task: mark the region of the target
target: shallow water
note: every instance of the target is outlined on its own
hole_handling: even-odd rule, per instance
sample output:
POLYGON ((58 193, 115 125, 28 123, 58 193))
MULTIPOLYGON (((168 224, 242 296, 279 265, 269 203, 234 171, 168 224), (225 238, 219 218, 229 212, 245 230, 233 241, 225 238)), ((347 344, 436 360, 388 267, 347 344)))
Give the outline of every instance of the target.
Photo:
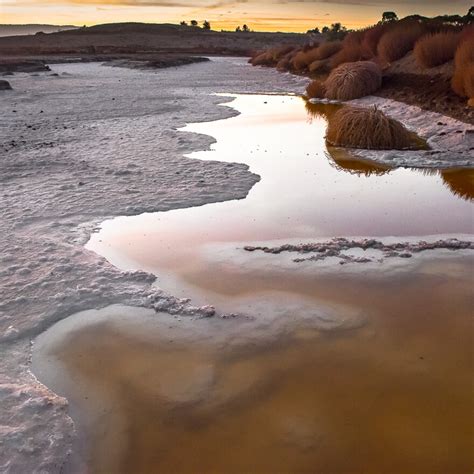
POLYGON ((325 115, 333 110, 327 106, 310 108, 297 96, 237 96, 232 103, 242 114, 232 119, 187 126, 186 131, 210 134, 217 139, 211 151, 192 153, 193 158, 243 162, 262 177, 246 199, 107 221, 86 245, 122 269, 145 269, 158 275, 157 284, 172 294, 185 296, 200 304, 214 304, 219 312, 236 312, 244 318, 198 320, 131 309, 107 308, 86 317, 78 315, 61 322, 37 340, 32 367, 42 381, 69 400, 81 437, 69 470, 79 472, 219 472, 422 473, 470 472, 473 460, 471 452, 472 314, 472 256, 437 250, 426 257, 360 265, 296 263, 287 255, 261 255, 241 248, 256 241, 303 241, 343 236, 370 236, 400 240, 472 233, 472 172, 390 169, 351 158, 347 153, 325 147, 325 115))
MULTIPOLYGON (((327 148, 325 142, 326 116, 335 110, 334 106, 311 104, 296 96, 271 96, 237 95, 231 103, 242 114, 231 119, 190 125, 183 130, 211 135, 217 139, 211 150, 190 154, 193 158, 245 163, 262 178, 251 190, 245 200, 231 201, 191 208, 114 219, 103 223, 100 232, 93 235, 86 247, 102 255, 119 268, 148 270, 158 276, 158 285, 173 294, 190 297, 198 303, 215 304, 226 310, 235 310, 236 299, 229 301, 229 294, 247 293, 249 287, 255 292, 269 289, 249 266, 248 271, 242 267, 243 261, 228 254, 247 245, 254 241, 326 239, 341 236, 401 237, 420 237, 450 234, 468 234, 472 232, 472 206, 468 194, 472 188, 473 170, 458 171, 457 180, 446 178, 442 170, 392 169, 372 163, 354 159, 345 151, 335 148, 327 148)), ((290 270, 285 266, 284 280, 279 286, 272 282, 269 286, 281 291, 281 286, 289 287, 290 272, 298 279, 299 269, 295 265, 290 270)), ((272 265, 272 260, 264 259, 263 265, 272 265)), ((204 175, 201 186, 206 186, 204 175)))

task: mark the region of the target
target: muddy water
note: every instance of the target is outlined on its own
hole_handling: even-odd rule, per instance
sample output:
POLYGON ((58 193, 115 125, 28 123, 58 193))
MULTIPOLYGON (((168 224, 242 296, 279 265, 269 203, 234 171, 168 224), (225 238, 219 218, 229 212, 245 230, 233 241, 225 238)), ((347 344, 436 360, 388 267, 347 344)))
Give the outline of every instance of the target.
POLYGON ((73 472, 122 473, 190 472, 453 473, 472 471, 472 256, 436 251, 426 257, 364 266, 295 264, 291 259, 245 253, 242 246, 257 241, 325 239, 336 236, 393 236, 397 239, 472 233, 472 173, 463 171, 392 170, 352 159, 349 155, 325 148, 324 137, 326 108, 306 110, 301 98, 276 96, 237 96, 233 104, 242 114, 229 120, 189 126, 186 130, 210 134, 218 140, 211 151, 192 154, 196 158, 246 162, 262 179, 244 200, 107 221, 87 245, 123 269, 142 268, 156 273, 159 286, 176 295, 189 296, 198 303, 214 304, 219 311, 236 311, 242 318, 200 320, 114 307, 64 320, 37 340, 32 367, 43 382, 69 399, 80 437, 68 470, 73 472))

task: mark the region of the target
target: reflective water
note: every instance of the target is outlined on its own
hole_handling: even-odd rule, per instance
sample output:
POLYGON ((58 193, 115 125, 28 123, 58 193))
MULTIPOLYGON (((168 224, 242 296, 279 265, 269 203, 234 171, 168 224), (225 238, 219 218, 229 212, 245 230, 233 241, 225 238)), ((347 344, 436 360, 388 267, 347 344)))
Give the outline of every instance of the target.
POLYGON ((253 316, 256 320, 222 319, 197 320, 137 310, 104 309, 87 317, 77 314, 77 326, 66 320, 46 332, 36 343, 32 367, 43 382, 70 400, 72 413, 81 435, 69 471, 103 473, 244 473, 454 473, 469 472, 472 467, 472 256, 437 253, 423 259, 404 260, 394 265, 374 265, 348 271, 337 264, 323 272, 318 266, 297 264, 283 257, 245 252, 242 247, 255 241, 293 241, 342 236, 393 236, 402 241, 409 236, 472 233, 472 171, 395 170, 354 159, 339 150, 325 148, 325 117, 333 107, 312 107, 296 96, 237 96, 232 104, 242 115, 218 122, 189 125, 185 130, 213 135, 217 140, 211 151, 192 154, 193 158, 245 162, 262 177, 246 199, 107 221, 87 245, 122 269, 145 269, 157 275, 158 285, 176 295, 190 296, 195 302, 215 304, 219 310, 236 311, 253 316))
MULTIPOLYGON (((217 139, 211 150, 191 154, 193 158, 245 163, 262 178, 251 190, 245 200, 211 204, 200 207, 114 219, 103 223, 100 232, 92 236, 87 247, 104 256, 116 266, 126 269, 144 269, 158 275, 158 285, 176 295, 187 296, 200 303, 217 304, 225 310, 235 310, 236 300, 229 300, 229 290, 235 295, 247 292, 249 286, 256 292, 271 289, 249 268, 246 272, 240 260, 235 261, 228 255, 219 256, 224 250, 239 249, 253 241, 327 238, 341 236, 396 236, 400 237, 466 233, 472 232, 472 205, 469 199, 472 188, 473 170, 441 172, 437 170, 394 169, 355 159, 343 150, 325 147, 326 116, 336 110, 335 106, 310 104, 299 97, 238 95, 231 104, 242 114, 234 118, 210 123, 191 124, 184 130, 212 135, 217 139)), ((291 284, 292 272, 285 268, 283 280, 273 288, 302 286, 291 284)))

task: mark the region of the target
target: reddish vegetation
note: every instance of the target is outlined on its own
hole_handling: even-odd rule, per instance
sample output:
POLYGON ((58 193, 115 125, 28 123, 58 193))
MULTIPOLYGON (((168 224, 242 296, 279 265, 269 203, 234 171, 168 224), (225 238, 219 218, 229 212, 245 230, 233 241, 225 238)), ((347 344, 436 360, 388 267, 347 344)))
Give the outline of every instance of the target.
POLYGON ((451 31, 425 35, 415 43, 414 53, 417 61, 420 66, 427 68, 435 67, 453 59, 460 40, 460 32, 451 31))
POLYGON ((321 60, 326 59, 332 56, 338 52, 342 49, 342 41, 329 41, 321 44, 318 48, 316 52, 316 59, 321 60))
POLYGON ((297 71, 301 71, 306 70, 311 63, 316 60, 319 59, 317 55, 318 49, 317 46, 310 49, 300 51, 293 57, 292 64, 293 68, 297 71))
POLYGON ((361 43, 361 45, 365 51, 373 56, 377 56, 377 50, 378 44, 382 36, 388 31, 391 26, 388 22, 385 24, 379 24, 364 30, 364 34, 361 43))
POLYGON ((324 83, 318 80, 314 80, 307 86, 306 91, 306 93, 309 98, 324 98, 325 96, 326 89, 324 83))
POLYGON ((408 21, 406 22, 400 22, 383 35, 378 43, 377 52, 381 58, 389 63, 400 59, 404 56, 411 50, 418 39, 427 32, 427 27, 415 21, 408 21))
POLYGON ((344 44, 343 48, 331 58, 330 63, 331 69, 348 62, 354 62, 370 58, 364 55, 362 50, 360 44, 354 43, 350 43, 348 44, 344 44))
POLYGON ((331 145, 355 148, 372 149, 403 149, 416 148, 414 137, 401 123, 388 117, 381 111, 374 107, 370 109, 364 108, 359 108, 346 106, 338 111, 328 119, 327 140, 331 145))
POLYGON ((308 69, 310 73, 319 74, 324 74, 329 73, 331 69, 330 60, 331 59, 325 59, 321 60, 317 60, 313 62, 309 65, 308 69))
POLYGON ((374 83, 360 75, 356 64, 370 61, 373 67, 384 72, 383 89, 379 92, 390 91, 388 96, 456 117, 470 122, 473 116, 465 105, 452 91, 461 97, 470 99, 469 105, 474 105, 474 25, 457 26, 435 19, 418 19, 413 17, 397 21, 378 24, 368 28, 348 33, 342 41, 332 41, 324 42, 318 47, 311 46, 297 47, 285 55, 275 64, 280 71, 290 71, 320 79, 320 83, 312 83, 308 88, 308 97, 321 97, 323 93, 322 83, 324 82, 324 97, 347 101, 348 96, 373 93, 380 85, 380 74, 374 83), (347 81, 339 82, 327 77, 341 65, 348 65, 344 69, 347 81), (345 89, 349 80, 351 81, 350 92, 345 89), (405 57, 414 48, 413 56, 405 57), (406 83, 409 77, 413 84, 406 83), (359 80, 359 86, 354 85, 359 80))
POLYGON ((462 97, 466 97, 470 99, 474 99, 474 29, 471 29, 463 34, 462 39, 456 51, 455 58, 455 69, 451 84, 455 93, 462 97))
POLYGON ((382 84, 382 73, 378 65, 371 61, 358 61, 360 62, 342 64, 332 71, 325 83, 326 91, 326 97, 333 100, 351 100, 372 94, 380 88, 382 84))

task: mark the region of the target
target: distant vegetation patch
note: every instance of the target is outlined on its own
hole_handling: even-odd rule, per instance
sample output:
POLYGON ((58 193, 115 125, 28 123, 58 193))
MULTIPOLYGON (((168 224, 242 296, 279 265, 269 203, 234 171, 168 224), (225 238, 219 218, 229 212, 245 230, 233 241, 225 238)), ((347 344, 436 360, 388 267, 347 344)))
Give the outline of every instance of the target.
POLYGON ((431 68, 445 63, 453 59, 461 37, 461 33, 456 31, 446 31, 423 36, 415 45, 414 52, 416 59, 419 65, 425 68, 431 68))

